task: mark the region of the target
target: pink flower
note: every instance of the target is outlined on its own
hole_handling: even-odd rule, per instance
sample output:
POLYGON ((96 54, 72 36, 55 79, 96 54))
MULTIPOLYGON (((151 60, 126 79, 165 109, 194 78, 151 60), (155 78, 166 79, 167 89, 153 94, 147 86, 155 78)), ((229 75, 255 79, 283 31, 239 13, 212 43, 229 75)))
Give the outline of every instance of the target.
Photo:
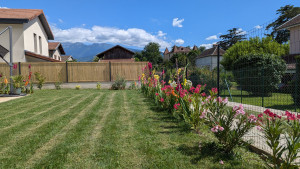
POLYGON ((206 111, 203 111, 200 116, 199 118, 202 119, 206 117, 206 111))
POLYGON ((223 101, 221 97, 218 97, 217 100, 217 102, 221 103, 223 101))
POLYGON ((252 114, 248 117, 248 119, 250 122, 251 123, 255 123, 257 120, 256 116, 252 114))
POLYGON ((217 94, 218 93, 218 89, 216 88, 212 88, 211 91, 215 94, 217 94))
MULTIPOLYGON (((286 110, 286 115, 288 120, 293 120, 291 121, 296 120, 296 115, 291 113, 287 111, 286 110)), ((298 119, 298 116, 297 117, 298 119)))
POLYGON ((262 131, 263 129, 259 126, 256 127, 257 130, 262 131))
POLYGON ((233 111, 235 111, 236 112, 236 116, 240 114, 245 115, 245 112, 242 104, 238 105, 240 106, 235 106, 233 107, 233 111))
POLYGON ((157 93, 154 95, 159 96, 159 94, 157 93))
POLYGON ((219 126, 215 126, 212 128, 211 129, 212 132, 217 133, 219 131, 223 131, 224 129, 222 126, 218 125, 219 126))
POLYGON ((14 64, 13 67, 13 69, 17 69, 17 64, 14 64))
POLYGON ((222 103, 225 104, 229 103, 228 102, 228 98, 226 97, 227 98, 223 99, 222 103))
POLYGON ((179 103, 178 103, 174 105, 174 109, 176 109, 177 110, 180 105, 179 103))
POLYGON ((194 91, 194 93, 199 93, 200 91, 199 87, 198 89, 197 87, 194 91))
POLYGON ((258 116, 258 118, 262 118, 263 116, 263 114, 261 112, 258 116))
POLYGON ((31 64, 29 64, 28 68, 31 69, 31 64))
POLYGON ((164 102, 164 98, 162 98, 161 97, 160 102, 164 102))
POLYGON ((202 97, 206 97, 206 93, 204 91, 201 95, 202 97))
POLYGON ((222 131, 224 130, 224 128, 220 126, 219 125, 219 130, 222 131))
POLYGON ((137 81, 141 81, 141 77, 139 75, 138 78, 139 80, 137 81))
POLYGON ((221 159, 219 163, 222 165, 224 165, 224 163, 221 159))
POLYGON ((215 133, 218 132, 216 128, 214 127, 210 129, 212 130, 211 131, 215 133))
POLYGON ((148 66, 149 70, 153 69, 152 68, 152 63, 150 62, 149 61, 148 66))

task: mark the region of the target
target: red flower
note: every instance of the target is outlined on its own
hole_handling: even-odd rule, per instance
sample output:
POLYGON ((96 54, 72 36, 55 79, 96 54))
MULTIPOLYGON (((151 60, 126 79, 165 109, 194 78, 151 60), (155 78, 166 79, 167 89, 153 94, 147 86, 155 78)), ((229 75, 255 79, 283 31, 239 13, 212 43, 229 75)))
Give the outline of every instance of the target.
POLYGON ((178 103, 174 105, 174 109, 176 109, 177 110, 180 105, 179 103, 178 103))
POLYGON ((212 92, 216 94, 217 92, 218 94, 218 90, 219 89, 215 88, 210 89, 212 90, 212 92))
POLYGON ((162 98, 161 97, 160 102, 164 102, 164 98, 162 98))
POLYGON ((157 93, 154 95, 159 96, 159 94, 157 93))
POLYGON ((14 64, 13 67, 13 69, 17 69, 17 64, 14 64))
POLYGON ((206 93, 205 92, 201 94, 202 97, 206 97, 206 93))
POLYGON ((152 63, 150 62, 149 61, 148 66, 149 70, 153 69, 152 68, 152 63))

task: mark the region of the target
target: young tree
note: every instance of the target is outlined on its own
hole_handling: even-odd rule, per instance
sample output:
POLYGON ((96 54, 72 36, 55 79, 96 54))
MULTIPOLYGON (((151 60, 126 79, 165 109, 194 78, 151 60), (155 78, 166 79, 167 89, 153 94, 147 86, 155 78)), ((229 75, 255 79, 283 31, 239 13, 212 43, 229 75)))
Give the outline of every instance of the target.
POLYGON ((204 46, 200 46, 198 50, 199 50, 200 54, 205 50, 206 50, 206 47, 204 46))
POLYGON ((268 35, 274 38, 277 42, 281 44, 287 42, 289 39, 289 31, 287 30, 277 30, 276 28, 281 25, 283 24, 300 13, 300 7, 295 7, 292 5, 286 5, 277 10, 276 13, 276 14, 280 16, 273 22, 269 24, 266 28, 266 30, 272 29, 272 32, 268 35))
POLYGON ((228 34, 222 35, 219 37, 223 40, 221 41, 220 42, 220 47, 225 50, 226 50, 232 46, 236 43, 241 41, 245 39, 245 33, 240 29, 236 28, 233 28, 228 30, 228 34))
POLYGON ((150 42, 151 43, 147 44, 141 54, 143 54, 141 55, 147 59, 147 61, 148 61, 154 64, 157 64, 162 63, 163 59, 162 58, 160 50, 159 52, 160 45, 158 43, 150 42))
POLYGON ((98 56, 94 56, 93 61, 94 62, 98 62, 100 58, 98 56))

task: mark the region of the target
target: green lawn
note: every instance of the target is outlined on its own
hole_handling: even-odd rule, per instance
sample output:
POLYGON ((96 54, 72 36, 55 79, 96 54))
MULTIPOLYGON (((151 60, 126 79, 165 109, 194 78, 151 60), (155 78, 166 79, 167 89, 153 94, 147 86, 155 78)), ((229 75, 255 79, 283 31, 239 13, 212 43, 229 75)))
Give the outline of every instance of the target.
POLYGON ((232 101, 231 99, 228 90, 224 91, 221 92, 221 96, 226 97, 228 97, 230 101, 246 104, 258 106, 262 106, 267 108, 271 108, 281 110, 288 110, 293 111, 297 110, 297 112, 300 112, 300 108, 295 109, 295 107, 293 99, 291 96, 291 94, 279 93, 272 93, 272 96, 268 97, 264 97, 250 96, 248 92, 244 91, 238 90, 234 87, 231 89, 232 101))
POLYGON ((166 113, 158 110, 153 103, 137 91, 81 90, 41 90, 30 96, 0 104, 0 168, 126 168, 262 168, 262 161, 257 155, 242 148, 236 149, 237 155, 233 157, 229 157, 218 151, 214 138, 207 128, 203 128, 200 136, 187 128, 185 124, 176 120, 166 113), (224 161, 224 165, 219 164, 220 159, 224 161), (201 149, 198 147, 201 142, 201 149))

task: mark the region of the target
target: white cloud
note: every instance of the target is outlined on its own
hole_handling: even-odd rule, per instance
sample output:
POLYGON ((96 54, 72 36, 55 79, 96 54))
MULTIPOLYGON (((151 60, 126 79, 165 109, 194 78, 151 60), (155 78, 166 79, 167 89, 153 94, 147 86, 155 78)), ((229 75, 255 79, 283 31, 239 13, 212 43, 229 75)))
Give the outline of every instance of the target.
POLYGON ((163 33, 162 31, 158 31, 158 35, 156 36, 161 37, 167 36, 165 35, 168 33, 163 33))
POLYGON ((214 35, 207 37, 206 40, 217 40, 218 39, 217 35, 214 35))
POLYGON ((236 32, 239 33, 236 35, 246 35, 248 33, 241 28, 239 28, 239 30, 238 28, 236 32))
POLYGON ((1 7, 0 5, 0 8, 5 9, 10 9, 7 7, 1 7))
POLYGON ((213 43, 214 44, 218 43, 216 42, 209 44, 201 44, 200 47, 203 46, 207 49, 209 49, 213 47, 213 43))
POLYGON ((261 29, 263 27, 259 25, 257 25, 253 28, 257 29, 261 29))
POLYGON ((172 27, 183 27, 182 23, 184 20, 185 19, 174 18, 173 21, 172 25, 174 26, 172 27))
POLYGON ((182 39, 179 39, 175 40, 175 43, 179 45, 180 45, 184 44, 184 40, 182 39))
POLYGON ((122 29, 110 27, 94 26, 91 29, 79 27, 76 27, 68 29, 61 29, 57 27, 52 25, 52 29, 55 36, 55 40, 63 42, 69 42, 73 43, 77 42, 88 43, 106 43, 121 44, 129 46, 142 47, 146 46, 150 42, 155 42, 160 44, 161 48, 171 47, 171 44, 163 39, 157 35, 153 35, 149 33, 142 29, 136 28, 122 29))
POLYGON ((65 22, 61 19, 59 19, 57 20, 61 23, 65 22))

